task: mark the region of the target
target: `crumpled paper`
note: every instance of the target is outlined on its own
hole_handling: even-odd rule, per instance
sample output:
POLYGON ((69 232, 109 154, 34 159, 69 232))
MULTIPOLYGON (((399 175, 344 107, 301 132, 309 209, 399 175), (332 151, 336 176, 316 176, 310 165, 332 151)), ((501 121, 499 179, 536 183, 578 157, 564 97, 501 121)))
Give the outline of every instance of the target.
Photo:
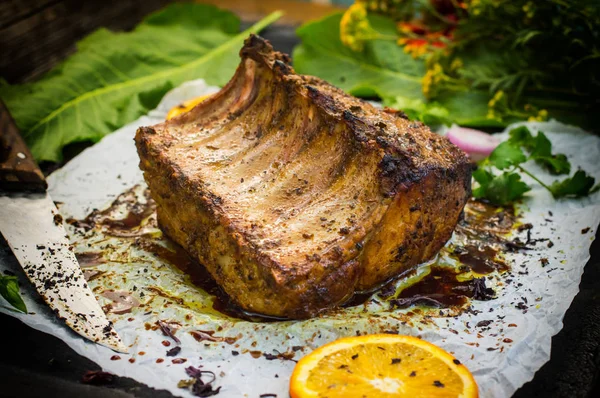
MULTIPOLYGON (((31 314, 19 314, 1 305, 0 311, 16 317, 32 327, 60 338, 78 353, 98 363, 105 371, 133 378, 152 387, 168 390, 177 396, 190 396, 189 391, 176 387, 179 381, 186 378, 184 367, 201 365, 214 372, 223 397, 256 396, 267 393, 287 396, 289 377, 297 360, 318 346, 343 336, 394 330, 402 334, 416 335, 451 352, 472 371, 478 383, 481 397, 509 397, 522 385, 533 378, 535 373, 550 357, 551 337, 561 329, 563 316, 578 291, 578 286, 600 218, 600 193, 576 200, 553 200, 549 193, 524 176, 524 180, 534 187, 522 208, 522 223, 533 223, 532 238, 548 238, 554 246, 540 245, 526 253, 508 253, 505 258, 513 266, 510 274, 490 280, 498 292, 498 298, 490 301, 473 301, 471 310, 456 317, 407 314, 411 308, 384 313, 374 304, 346 309, 320 319, 292 322, 253 323, 225 317, 207 310, 199 298, 194 305, 194 295, 201 296, 181 272, 130 247, 126 254, 128 262, 102 264, 100 268, 122 278, 106 287, 128 290, 159 286, 188 304, 182 306, 169 304, 169 300, 152 296, 153 303, 147 303, 149 294, 139 300, 148 305, 129 314, 108 314, 130 350, 129 354, 117 354, 106 348, 82 339, 57 320, 48 308, 35 301, 36 294, 25 280, 18 264, 5 244, 0 251, 0 271, 8 270, 18 275, 24 287, 22 293, 31 314), (180 322, 174 326, 183 350, 175 357, 166 356, 166 351, 176 343, 154 327, 156 320, 180 322), (211 331, 214 338, 198 342, 188 331, 211 331)), ((144 185, 133 140, 136 128, 161 122, 169 109, 187 99, 217 91, 218 87, 209 87, 201 80, 186 83, 167 94, 157 109, 106 137, 98 144, 87 149, 49 177, 49 192, 55 201, 61 202, 60 211, 66 217, 81 219, 95 209, 104 209, 119 195, 137 184, 144 185)), ((577 128, 554 122, 524 124, 534 131, 544 131, 553 143, 555 151, 567 154, 574 168, 581 167, 600 180, 600 139, 577 128)), ((72 234, 71 238, 76 250, 106 244, 99 239, 72 234)), ((547 182, 553 179, 532 163, 526 166, 547 182)), ((100 282, 90 281, 90 287, 99 286, 100 282)))

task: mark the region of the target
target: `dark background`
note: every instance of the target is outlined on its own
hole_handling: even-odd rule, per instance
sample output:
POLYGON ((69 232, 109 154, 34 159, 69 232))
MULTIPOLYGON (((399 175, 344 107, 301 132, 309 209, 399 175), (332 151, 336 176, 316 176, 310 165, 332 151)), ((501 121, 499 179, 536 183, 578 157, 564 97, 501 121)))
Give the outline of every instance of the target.
MULTIPOLYGON (((74 43, 90 32, 102 26, 115 30, 129 30, 147 14, 167 4, 167 0, 117 1, 30 0, 0 0, 0 76, 11 84, 34 80, 75 50, 74 43)), ((85 371, 100 369, 95 363, 77 354, 57 338, 31 329, 12 317, 0 315, 1 344, 0 365, 0 396, 5 397, 172 397, 170 393, 152 389, 131 379, 118 377, 108 387, 90 386, 79 383, 85 371)), ((586 266, 579 292, 565 316, 565 326, 552 340, 551 360, 538 371, 533 381, 524 385, 514 396, 518 398, 535 397, 600 397, 600 244, 597 238, 591 248, 591 259, 586 266)), ((293 29, 303 18, 311 19, 333 10, 329 7, 302 4, 301 8, 287 1, 268 0, 260 2, 251 0, 244 3, 240 1, 210 1, 232 9, 248 22, 277 7, 288 8, 288 17, 281 23, 263 31, 263 36, 270 40, 277 50, 289 53, 298 41, 293 29)), ((53 169, 53 165, 46 165, 46 171, 53 169)))

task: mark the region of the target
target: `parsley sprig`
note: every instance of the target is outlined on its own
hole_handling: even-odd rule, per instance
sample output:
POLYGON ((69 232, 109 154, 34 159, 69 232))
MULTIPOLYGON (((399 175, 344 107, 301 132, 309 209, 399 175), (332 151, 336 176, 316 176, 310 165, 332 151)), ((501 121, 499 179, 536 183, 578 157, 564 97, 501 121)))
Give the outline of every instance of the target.
POLYGON ((556 181, 548 185, 522 166, 526 161, 533 160, 552 175, 568 175, 571 170, 571 165, 564 154, 552 154, 552 143, 542 131, 534 137, 526 126, 521 126, 510 131, 508 140, 501 143, 480 165, 473 175, 478 185, 473 191, 473 196, 477 198, 486 199, 492 203, 499 205, 506 205, 523 197, 526 192, 530 191, 531 187, 522 180, 520 173, 526 174, 550 192, 555 199, 566 197, 580 197, 585 196, 597 190, 598 186, 594 187, 595 179, 582 170, 577 170, 572 177, 556 181), (493 171, 494 168, 503 172, 499 173, 493 171))

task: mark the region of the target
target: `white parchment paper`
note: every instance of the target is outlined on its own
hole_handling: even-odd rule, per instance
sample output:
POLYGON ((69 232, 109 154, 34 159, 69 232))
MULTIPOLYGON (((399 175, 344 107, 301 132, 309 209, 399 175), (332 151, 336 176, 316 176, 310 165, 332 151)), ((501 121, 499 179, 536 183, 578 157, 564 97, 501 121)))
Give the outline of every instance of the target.
MULTIPOLYGON (((108 314, 131 352, 115 359, 113 351, 78 337, 52 315, 49 309, 39 303, 8 248, 0 247, 0 271, 8 270, 18 275, 24 287, 23 296, 31 314, 18 314, 2 304, 0 311, 16 317, 32 327, 60 338, 78 353, 96 362, 106 371, 133 378, 155 388, 166 389, 178 396, 189 396, 188 391, 177 388, 178 381, 186 378, 184 367, 200 365, 216 374, 221 397, 257 396, 272 392, 281 397, 287 397, 288 382, 295 363, 282 358, 270 359, 261 354, 289 353, 285 358, 297 360, 318 346, 342 336, 395 330, 402 334, 417 335, 446 349, 467 365, 477 379, 481 397, 509 397, 549 359, 552 336, 562 328, 562 319, 578 290, 579 283, 600 218, 600 192, 579 200, 553 200, 549 193, 527 178, 523 178, 534 187, 524 204, 522 223, 533 223, 532 237, 550 239, 554 246, 542 245, 526 254, 512 253, 505 255, 513 270, 507 276, 489 279, 498 292, 498 298, 490 301, 474 301, 471 310, 456 317, 441 316, 407 315, 410 309, 399 309, 393 313, 379 314, 375 304, 347 309, 321 319, 293 322, 255 323, 234 320, 203 311, 202 303, 194 300, 195 291, 181 272, 131 249, 127 254, 130 261, 105 265, 115 279, 114 288, 131 290, 160 285, 187 305, 148 306, 123 315, 108 314), (178 357, 186 360, 179 365, 165 355, 164 341, 171 341, 154 328, 148 328, 158 320, 177 320, 182 350, 178 357), (216 331, 217 341, 197 342, 188 332, 194 330, 216 331), (227 342, 220 337, 234 337, 233 342, 227 342), (548 259, 548 264, 543 266, 541 259, 548 259)), ((50 193, 55 201, 62 202, 60 210, 65 217, 84 218, 91 210, 104 208, 118 195, 137 184, 144 185, 133 140, 137 127, 161 122, 169 109, 184 100, 219 90, 199 80, 187 83, 167 94, 156 110, 106 137, 95 146, 88 148, 49 178, 50 193)), ((533 131, 544 131, 554 145, 554 151, 566 154, 575 169, 580 166, 600 181, 600 139, 577 128, 554 122, 525 124, 533 131)), ((101 245, 107 243, 72 235, 74 247, 101 245)), ((552 177, 541 171, 540 176, 550 182, 552 177)), ((538 171, 536 164, 528 165, 529 170, 538 171)))

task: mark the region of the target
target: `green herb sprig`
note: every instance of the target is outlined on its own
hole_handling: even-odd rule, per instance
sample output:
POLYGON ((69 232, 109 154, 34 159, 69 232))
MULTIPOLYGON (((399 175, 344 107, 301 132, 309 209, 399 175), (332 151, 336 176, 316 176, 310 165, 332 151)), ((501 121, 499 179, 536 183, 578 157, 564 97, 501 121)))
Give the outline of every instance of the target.
POLYGON ((0 295, 17 310, 24 313, 27 313, 27 309, 25 304, 19 292, 19 287, 17 277, 8 275, 0 275, 0 295))
POLYGON ((481 163, 479 168, 472 174, 478 186, 472 191, 475 198, 485 199, 496 205, 506 205, 523 197, 526 192, 530 191, 531 187, 522 181, 520 173, 526 174, 550 192, 555 199, 566 197, 585 197, 599 188, 594 186, 595 179, 582 170, 577 170, 572 177, 556 181, 549 185, 545 183, 532 173, 522 166, 526 161, 533 160, 551 174, 556 175, 569 174, 572 166, 564 154, 552 154, 552 143, 542 131, 534 137, 526 126, 521 126, 510 131, 508 140, 503 142, 481 163), (502 171, 501 173, 494 172, 494 169, 502 171))

